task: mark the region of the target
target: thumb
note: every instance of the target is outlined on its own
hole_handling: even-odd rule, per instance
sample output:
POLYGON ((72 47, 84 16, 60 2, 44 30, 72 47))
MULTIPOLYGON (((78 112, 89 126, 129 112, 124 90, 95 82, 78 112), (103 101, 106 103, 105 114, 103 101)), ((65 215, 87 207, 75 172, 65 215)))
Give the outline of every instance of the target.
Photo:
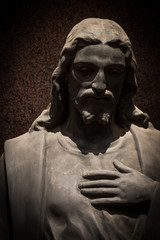
POLYGON ((113 163, 114 166, 119 172, 124 173, 129 173, 133 171, 133 169, 125 165, 119 161, 118 160, 114 160, 113 163))

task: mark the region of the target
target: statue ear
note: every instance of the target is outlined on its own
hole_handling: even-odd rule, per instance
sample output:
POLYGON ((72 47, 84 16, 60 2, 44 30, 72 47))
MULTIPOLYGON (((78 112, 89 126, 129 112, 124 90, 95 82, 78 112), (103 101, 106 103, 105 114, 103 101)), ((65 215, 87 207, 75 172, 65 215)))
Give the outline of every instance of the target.
POLYGON ((127 97, 127 99, 131 98, 136 94, 137 88, 138 87, 136 78, 134 69, 131 67, 130 66, 127 70, 126 77, 124 83, 123 90, 122 88, 122 93, 123 97, 122 98, 126 99, 127 97))
POLYGON ((55 127, 65 121, 68 111, 68 104, 67 106, 68 100, 68 90, 63 75, 61 75, 53 79, 51 94, 51 103, 50 114, 52 125, 52 127, 55 127))
POLYGON ((136 81, 134 72, 132 68, 128 68, 127 71, 126 78, 124 82, 120 98, 118 104, 117 108, 117 112, 116 114, 119 122, 125 124, 127 120, 128 113, 131 113, 134 109, 134 105, 132 99, 136 92, 137 88, 137 83, 136 81))
POLYGON ((149 118, 148 114, 147 114, 143 112, 135 106, 132 99, 136 92, 137 88, 137 83, 134 71, 131 67, 131 70, 127 73, 122 92, 117 108, 116 114, 116 118, 121 125, 127 125, 127 126, 133 123, 141 127, 148 127, 149 118))
POLYGON ((129 108, 131 112, 132 110, 133 104, 132 99, 136 92, 137 88, 137 84, 135 76, 134 71, 133 69, 128 69, 127 71, 126 78, 124 82, 120 98, 118 103, 117 110, 118 113, 117 113, 119 117, 118 117, 120 122, 124 122, 126 121, 127 113, 129 110, 129 108))

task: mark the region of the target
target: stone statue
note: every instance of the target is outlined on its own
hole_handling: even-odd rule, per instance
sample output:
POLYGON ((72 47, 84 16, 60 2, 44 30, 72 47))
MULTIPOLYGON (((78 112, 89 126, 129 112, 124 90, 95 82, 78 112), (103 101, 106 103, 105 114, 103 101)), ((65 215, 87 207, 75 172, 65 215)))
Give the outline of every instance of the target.
POLYGON ((0 239, 29 240, 133 240, 160 240, 160 132, 154 128, 149 121, 149 117, 135 106, 132 99, 136 92, 137 84, 135 75, 136 69, 136 62, 130 41, 123 29, 114 21, 96 18, 88 18, 74 26, 67 38, 60 57, 59 63, 52 76, 53 81, 50 104, 34 122, 27 133, 16 138, 6 141, 4 153, 1 159, 0 168, 0 239))

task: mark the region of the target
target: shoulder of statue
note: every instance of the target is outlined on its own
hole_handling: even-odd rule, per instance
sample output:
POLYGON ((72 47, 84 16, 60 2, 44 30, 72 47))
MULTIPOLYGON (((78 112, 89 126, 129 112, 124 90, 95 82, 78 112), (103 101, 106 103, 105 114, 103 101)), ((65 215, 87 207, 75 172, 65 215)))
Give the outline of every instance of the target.
POLYGON ((45 135, 45 131, 35 131, 31 133, 28 132, 24 134, 14 138, 7 140, 4 145, 4 149, 5 151, 9 149, 13 149, 13 151, 19 150, 21 149, 25 149, 32 148, 32 149, 38 144, 43 141, 44 141, 45 135))
POLYGON ((130 126, 130 130, 137 135, 141 135, 140 136, 142 135, 147 137, 148 136, 152 137, 150 138, 155 138, 160 139, 160 131, 158 129, 154 128, 153 124, 150 122, 149 121, 148 126, 147 128, 136 126, 138 125, 133 124, 130 126))
POLYGON ((131 125, 130 130, 135 138, 139 143, 142 147, 146 149, 146 151, 151 151, 152 150, 160 156, 160 147, 159 149, 160 141, 160 131, 153 127, 155 126, 151 125, 153 124, 149 122, 149 124, 147 128, 139 127, 133 124, 131 125), (148 150, 147 149, 148 147, 148 150))
POLYGON ((8 192, 12 217, 14 224, 14 232, 18 231, 19 239, 39 239, 39 234, 41 223, 41 202, 44 184, 44 174, 45 170, 44 166, 45 158, 45 147, 46 131, 35 131, 31 133, 26 133, 20 136, 6 141, 4 148, 5 161, 7 181, 8 187, 8 192), (26 227, 26 222, 28 223, 26 227))
POLYGON ((150 177, 154 179, 159 181, 160 179, 160 131, 154 128, 152 124, 150 122, 148 128, 139 127, 135 125, 131 125, 130 130, 134 138, 136 147, 139 153, 140 160, 143 172, 150 177))
POLYGON ((44 156, 45 142, 46 136, 46 131, 35 131, 31 133, 28 132, 15 138, 10 139, 5 142, 4 147, 4 153, 7 164, 16 164, 18 165, 24 163, 22 164, 27 164, 28 160, 30 162, 32 158, 40 158, 43 154, 44 156))

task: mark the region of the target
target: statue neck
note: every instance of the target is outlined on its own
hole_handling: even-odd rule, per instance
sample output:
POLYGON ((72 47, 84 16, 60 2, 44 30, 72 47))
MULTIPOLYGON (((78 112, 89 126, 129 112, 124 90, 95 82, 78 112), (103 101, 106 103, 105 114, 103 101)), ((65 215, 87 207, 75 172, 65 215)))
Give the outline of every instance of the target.
POLYGON ((89 124, 86 124, 83 119, 81 115, 76 109, 72 108, 71 107, 69 118, 65 125, 63 126, 62 133, 63 134, 70 137, 77 145, 82 151, 84 149, 93 152, 105 152, 108 147, 110 144, 112 142, 119 138, 120 136, 124 135, 124 129, 120 128, 115 122, 114 118, 114 114, 113 113, 108 124, 104 125, 96 121, 89 124))

